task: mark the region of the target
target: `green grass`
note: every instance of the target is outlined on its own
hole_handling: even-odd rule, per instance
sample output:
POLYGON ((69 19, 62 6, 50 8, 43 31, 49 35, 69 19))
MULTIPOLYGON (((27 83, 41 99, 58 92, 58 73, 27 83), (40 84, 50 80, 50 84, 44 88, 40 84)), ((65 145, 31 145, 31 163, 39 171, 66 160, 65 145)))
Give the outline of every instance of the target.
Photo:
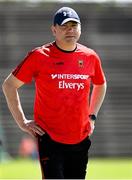
POLYGON ((86 178, 89 179, 132 179, 132 159, 93 159, 89 161, 88 167, 87 174, 86 178))
MULTIPOLYGON (((106 159, 90 159, 89 162, 88 167, 87 174, 86 178, 90 180, 91 179, 132 179, 132 159, 108 159, 104 158, 106 159)), ((41 179, 40 167, 38 162, 36 161, 25 159, 16 159, 18 160, 13 160, 7 161, 0 163, 0 179, 41 179)))
POLYGON ((39 179, 41 178, 40 169, 39 163, 36 161, 35 161, 28 159, 19 159, 15 160, 12 160, 4 162, 0 164, 0 179, 39 179))

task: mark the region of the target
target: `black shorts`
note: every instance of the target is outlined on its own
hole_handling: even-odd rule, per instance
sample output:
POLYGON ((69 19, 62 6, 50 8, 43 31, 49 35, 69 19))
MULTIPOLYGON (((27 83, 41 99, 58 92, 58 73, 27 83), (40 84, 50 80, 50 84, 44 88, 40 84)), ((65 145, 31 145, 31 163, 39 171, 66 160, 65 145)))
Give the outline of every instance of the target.
POLYGON ((86 138, 80 143, 73 145, 62 144, 54 141, 46 134, 42 135, 44 136, 39 136, 38 139, 38 148, 40 160, 41 169, 42 173, 42 178, 45 179, 85 179, 86 172, 88 160, 88 151, 90 147, 91 143, 90 139, 88 137, 86 138))

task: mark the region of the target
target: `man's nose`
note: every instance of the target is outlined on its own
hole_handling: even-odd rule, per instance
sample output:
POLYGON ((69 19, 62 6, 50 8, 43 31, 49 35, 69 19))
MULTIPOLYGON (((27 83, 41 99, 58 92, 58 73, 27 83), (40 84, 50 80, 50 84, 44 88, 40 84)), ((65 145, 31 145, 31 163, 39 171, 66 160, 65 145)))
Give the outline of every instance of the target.
POLYGON ((73 32, 74 30, 74 28, 72 27, 68 27, 67 30, 69 32, 73 32))

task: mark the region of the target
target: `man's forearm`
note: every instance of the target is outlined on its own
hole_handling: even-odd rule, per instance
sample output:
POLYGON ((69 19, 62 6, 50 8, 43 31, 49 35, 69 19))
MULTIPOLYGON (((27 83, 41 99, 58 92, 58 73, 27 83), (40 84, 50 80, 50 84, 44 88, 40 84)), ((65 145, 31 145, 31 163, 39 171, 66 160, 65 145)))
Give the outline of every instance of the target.
POLYGON ((24 115, 24 113, 22 109, 21 104, 20 102, 18 93, 17 88, 13 87, 6 83, 4 83, 3 86, 3 91, 5 95, 8 106, 11 113, 16 122, 19 126, 21 129, 23 126, 24 120, 26 119, 24 115))
POLYGON ((102 104, 106 93, 106 83, 102 84, 104 85, 94 85, 91 96, 90 103, 90 109, 89 113, 91 114, 95 114, 97 117, 97 115, 102 104))

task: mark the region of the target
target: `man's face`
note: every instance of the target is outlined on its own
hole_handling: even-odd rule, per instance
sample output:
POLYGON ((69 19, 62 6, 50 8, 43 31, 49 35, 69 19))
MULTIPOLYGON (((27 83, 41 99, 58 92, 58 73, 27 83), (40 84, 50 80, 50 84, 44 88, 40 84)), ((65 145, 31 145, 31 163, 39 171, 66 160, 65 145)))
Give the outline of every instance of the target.
POLYGON ((56 41, 57 41, 65 43, 76 43, 78 40, 81 34, 81 25, 73 21, 70 21, 66 23, 65 24, 60 26, 61 25, 56 24, 55 26, 52 26, 52 30, 54 37, 55 35, 56 41))

